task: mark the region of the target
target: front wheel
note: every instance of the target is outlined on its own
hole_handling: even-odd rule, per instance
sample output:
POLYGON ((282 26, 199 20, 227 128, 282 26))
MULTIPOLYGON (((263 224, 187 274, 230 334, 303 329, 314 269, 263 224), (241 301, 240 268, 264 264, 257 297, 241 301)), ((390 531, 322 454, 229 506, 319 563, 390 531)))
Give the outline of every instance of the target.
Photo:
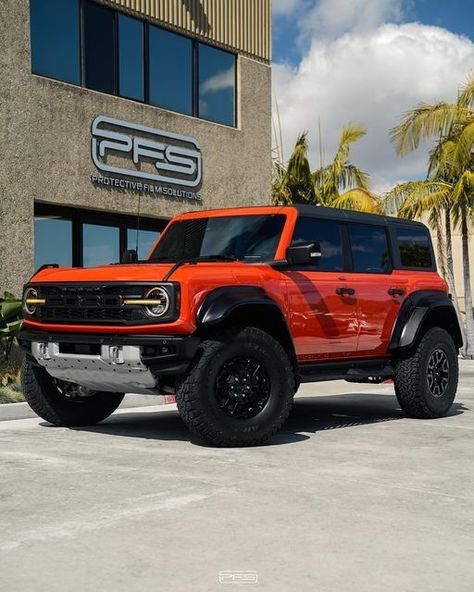
POLYGON ((178 386, 176 394, 177 407, 181 417, 189 429, 210 443, 217 446, 250 446, 262 444, 280 429, 289 415, 295 390, 295 380, 293 367, 287 355, 280 344, 266 332, 251 327, 241 328, 236 327, 215 334, 201 343, 200 349, 191 369, 178 386))
POLYGON ((443 329, 436 327, 428 330, 421 340, 412 355, 398 361, 394 379, 396 396, 401 407, 410 417, 425 419, 438 418, 447 414, 451 407, 455 398, 458 381, 458 351, 450 335, 443 329))
POLYGON ((34 412, 42 418, 53 425, 67 427, 94 425, 105 419, 115 411, 124 397, 124 393, 93 392, 76 385, 54 379, 49 375, 45 369, 25 360, 22 369, 22 389, 26 400, 34 412))

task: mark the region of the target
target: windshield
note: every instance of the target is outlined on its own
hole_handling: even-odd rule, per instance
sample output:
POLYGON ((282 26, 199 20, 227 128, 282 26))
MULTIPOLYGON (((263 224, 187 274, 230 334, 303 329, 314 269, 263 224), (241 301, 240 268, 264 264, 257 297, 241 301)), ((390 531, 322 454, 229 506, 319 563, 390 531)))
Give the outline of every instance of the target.
POLYGON ((190 219, 173 222, 169 227, 150 256, 150 261, 168 261, 173 262, 185 259, 219 256, 233 258, 243 261, 252 262, 273 260, 285 222, 285 215, 243 215, 190 219))

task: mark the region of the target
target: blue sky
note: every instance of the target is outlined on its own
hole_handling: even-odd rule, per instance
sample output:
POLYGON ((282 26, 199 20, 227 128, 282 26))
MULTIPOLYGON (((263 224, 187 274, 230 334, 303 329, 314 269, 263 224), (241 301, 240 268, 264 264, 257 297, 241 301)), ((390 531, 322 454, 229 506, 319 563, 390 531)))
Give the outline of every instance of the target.
MULTIPOLYGON (((414 0, 406 5, 403 21, 408 22, 413 21, 445 28, 454 33, 474 39, 474 0, 414 0)), ((301 47, 297 42, 299 35, 298 23, 293 14, 285 15, 275 14, 273 21, 273 58, 275 62, 289 62, 295 64, 301 59, 301 47)))
POLYGON ((336 146, 341 126, 354 120, 367 128, 367 136, 352 149, 352 160, 372 175, 374 190, 384 192, 397 182, 425 177, 429 145, 402 159, 397 156, 389 140, 389 132, 400 120, 404 112, 421 102, 454 101, 459 88, 474 71, 474 0, 273 0, 273 72, 274 120, 281 130, 284 145, 280 147, 279 136, 274 138, 274 146, 288 156, 299 133, 305 131, 309 133, 311 165, 316 166, 319 161, 318 126, 321 121, 325 159, 329 160, 336 146))

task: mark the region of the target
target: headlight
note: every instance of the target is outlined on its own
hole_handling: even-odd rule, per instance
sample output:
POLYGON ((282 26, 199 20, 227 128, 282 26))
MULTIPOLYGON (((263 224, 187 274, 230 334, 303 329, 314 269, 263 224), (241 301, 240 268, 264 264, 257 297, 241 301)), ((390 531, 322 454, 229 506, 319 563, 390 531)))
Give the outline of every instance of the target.
POLYGON ((161 317, 167 313, 170 307, 170 298, 168 293, 163 287, 154 287, 147 291, 144 296, 144 303, 145 309, 148 315, 154 318, 161 317))
POLYGON ((25 290, 23 298, 23 310, 26 314, 30 315, 34 315, 37 310, 37 306, 40 305, 45 304, 45 300, 41 298, 38 298, 38 294, 35 288, 30 287, 25 290))

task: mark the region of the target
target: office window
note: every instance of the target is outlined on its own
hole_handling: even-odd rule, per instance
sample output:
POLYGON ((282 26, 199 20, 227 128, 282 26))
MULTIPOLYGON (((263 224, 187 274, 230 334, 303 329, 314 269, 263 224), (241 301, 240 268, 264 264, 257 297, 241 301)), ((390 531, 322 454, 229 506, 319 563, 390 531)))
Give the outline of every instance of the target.
POLYGON ((342 241, 341 237, 340 224, 334 221, 311 218, 300 217, 297 221, 292 241, 292 245, 296 245, 304 243, 319 243, 321 250, 321 257, 318 264, 313 266, 315 271, 344 271, 344 262, 342 241))
POLYGON ((351 224, 349 228, 353 262, 355 272, 376 273, 390 273, 391 266, 386 228, 372 225, 356 224, 351 224))
MULTIPOLYGON (((138 249, 137 251, 139 260, 145 260, 148 256, 154 244, 160 235, 160 233, 156 231, 146 230, 140 229, 138 232, 138 249)), ((127 228, 127 249, 137 249, 137 230, 134 228, 127 228)))
POLYGON ((123 14, 119 14, 118 22, 119 72, 119 94, 124 97, 144 101, 144 23, 141 21, 123 14))
POLYGON ((193 89, 193 70, 192 63, 193 43, 191 39, 185 37, 154 26, 149 26, 149 100, 151 104, 170 110, 189 115, 193 115, 193 101, 192 97, 193 89))
POLYGON ((130 16, 92 0, 31 0, 31 56, 33 73, 83 86, 90 89, 139 101, 176 112, 231 126, 236 126, 236 55, 130 16))
POLYGON ((72 256, 72 220, 64 219, 58 217, 44 215, 46 216, 36 216, 34 223, 35 259, 35 271, 43 265, 55 263, 63 267, 70 267, 73 265, 72 256))
POLYGON ((235 126, 235 55, 204 44, 198 43, 199 57, 199 117, 211 121, 231 126, 235 126))
POLYGON ((84 26, 85 58, 85 84, 87 88, 107 93, 114 94, 116 89, 115 70, 115 11, 93 2, 87 2, 85 6, 84 26))
POLYGON ((31 0, 30 18, 31 32, 31 60, 33 73, 75 84, 80 84, 81 80, 80 71, 80 47, 79 34, 80 28, 79 21, 80 17, 79 0, 31 0))
POLYGON ((433 264, 430 245, 430 239, 427 230, 410 227, 406 227, 398 226, 396 230, 397 240, 400 252, 401 263, 404 267, 425 268, 432 268, 433 264))
POLYGON ((84 224, 82 232, 83 234, 83 267, 91 267, 113 263, 118 263, 120 260, 120 228, 115 226, 108 226, 97 224, 84 224))

